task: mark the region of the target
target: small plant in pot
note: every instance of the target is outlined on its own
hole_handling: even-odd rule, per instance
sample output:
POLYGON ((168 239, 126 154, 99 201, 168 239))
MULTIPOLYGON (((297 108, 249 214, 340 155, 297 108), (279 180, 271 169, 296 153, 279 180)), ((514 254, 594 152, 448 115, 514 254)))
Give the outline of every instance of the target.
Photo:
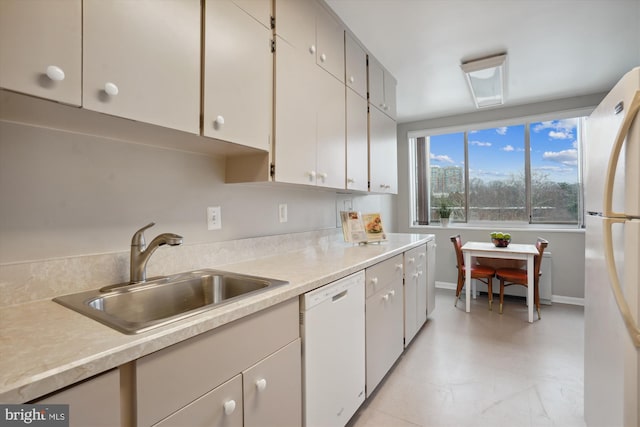
POLYGON ((438 210, 439 215, 442 226, 448 226, 451 213, 452 213, 452 209, 446 199, 442 199, 441 198, 440 203, 438 210))
POLYGON ((492 241, 496 247, 507 247, 511 241, 511 237, 510 233, 496 232, 495 231, 490 234, 492 241))

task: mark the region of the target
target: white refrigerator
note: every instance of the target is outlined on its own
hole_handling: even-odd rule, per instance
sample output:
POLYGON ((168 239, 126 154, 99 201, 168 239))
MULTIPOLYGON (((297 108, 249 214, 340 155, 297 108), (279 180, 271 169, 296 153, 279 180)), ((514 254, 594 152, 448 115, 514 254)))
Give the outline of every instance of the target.
POLYGON ((587 120, 585 151, 585 222, 586 226, 585 255, 585 347, 584 374, 584 409, 586 425, 592 427, 640 426, 639 404, 640 394, 640 330, 638 321, 640 317, 640 116, 640 66, 625 74, 587 120))

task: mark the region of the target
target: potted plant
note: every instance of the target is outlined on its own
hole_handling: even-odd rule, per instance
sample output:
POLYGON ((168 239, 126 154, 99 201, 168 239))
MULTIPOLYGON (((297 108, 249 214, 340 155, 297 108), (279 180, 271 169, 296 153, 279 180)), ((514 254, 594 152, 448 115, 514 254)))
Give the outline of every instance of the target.
POLYGON ((452 209, 449 204, 447 199, 440 199, 440 205, 438 209, 438 213, 439 213, 441 225, 444 227, 447 227, 449 223, 450 216, 452 212, 452 209))

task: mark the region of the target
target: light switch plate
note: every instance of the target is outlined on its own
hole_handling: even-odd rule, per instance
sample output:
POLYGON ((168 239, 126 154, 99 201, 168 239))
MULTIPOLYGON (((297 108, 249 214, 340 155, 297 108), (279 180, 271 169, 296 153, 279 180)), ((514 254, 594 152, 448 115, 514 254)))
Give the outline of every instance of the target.
POLYGON ((279 212, 279 222, 282 223, 286 223, 288 220, 287 204, 280 204, 278 214, 279 212))
POLYGON ((221 215, 221 206, 215 207, 207 207, 207 226, 208 230, 217 230, 222 228, 221 215))

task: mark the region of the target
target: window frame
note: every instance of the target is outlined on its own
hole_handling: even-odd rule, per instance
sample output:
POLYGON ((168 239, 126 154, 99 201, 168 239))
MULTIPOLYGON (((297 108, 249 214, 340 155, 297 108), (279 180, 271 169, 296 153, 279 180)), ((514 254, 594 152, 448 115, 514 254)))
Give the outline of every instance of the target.
MULTIPOLYGON (((516 227, 562 226, 568 228, 584 228, 584 220, 583 143, 585 138, 585 129, 586 121, 594 108, 580 108, 570 110, 525 116, 514 118, 481 122, 472 122, 462 125, 448 126, 412 131, 407 132, 408 151, 409 213, 409 223, 411 227, 440 226, 439 221, 431 219, 431 215, 422 223, 418 223, 417 198, 417 188, 421 185, 418 181, 418 160, 416 142, 417 138, 426 138, 425 145, 426 155, 431 151, 428 142, 430 136, 457 133, 464 133, 464 165, 465 204, 464 208, 465 222, 456 221, 455 225, 478 226, 491 226, 500 221, 469 221, 469 179, 468 136, 470 131, 478 129, 485 129, 519 125, 524 125, 525 131, 525 163, 524 167, 525 181, 525 202, 528 221, 510 221, 509 225, 516 227), (578 191, 578 217, 576 222, 570 221, 535 221, 533 217, 533 211, 531 163, 531 140, 530 129, 532 123, 561 120, 575 118, 581 119, 576 127, 578 159, 577 169, 578 191)), ((430 170, 424 174, 427 178, 426 186, 430 195, 430 170)), ((426 208, 427 212, 431 211, 430 197, 426 197, 426 208)), ((429 164, 425 156, 423 164, 429 164)))

